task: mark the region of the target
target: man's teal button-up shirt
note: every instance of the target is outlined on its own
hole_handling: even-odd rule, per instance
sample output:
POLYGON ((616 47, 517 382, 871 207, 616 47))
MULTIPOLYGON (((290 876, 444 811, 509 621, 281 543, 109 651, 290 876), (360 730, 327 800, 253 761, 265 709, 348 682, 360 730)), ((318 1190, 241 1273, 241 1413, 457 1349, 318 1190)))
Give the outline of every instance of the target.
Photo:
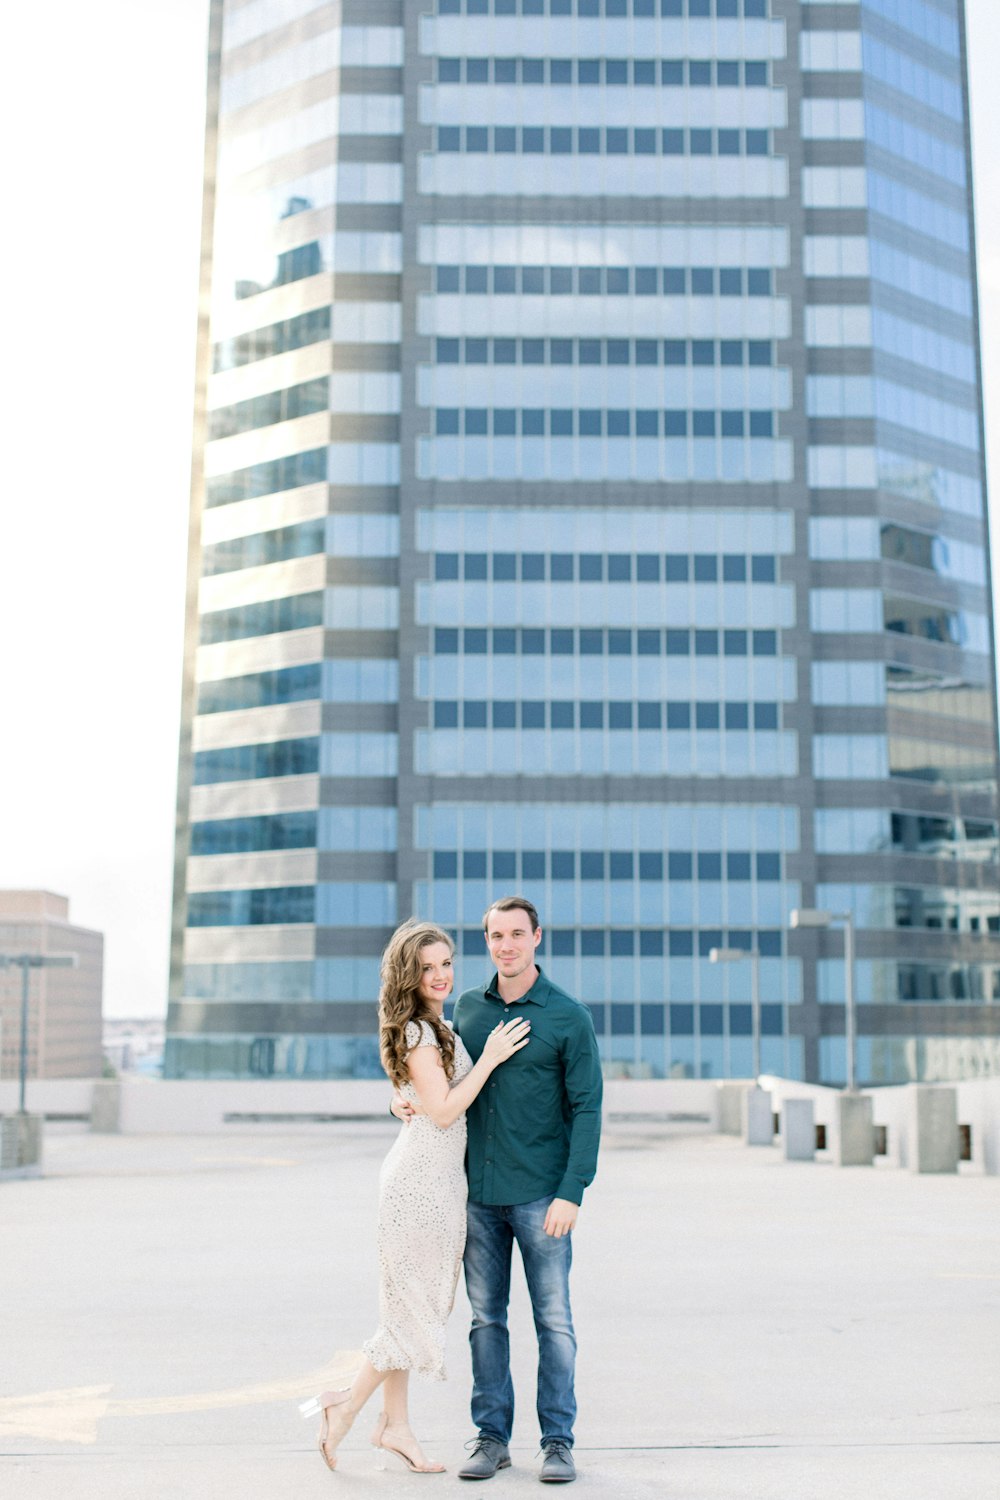
POLYGON ((596 1171, 601 1118, 602 1077, 597 1043, 589 1010, 539 972, 534 986, 518 1001, 508 1004, 499 997, 496 978, 459 996, 454 1015, 454 1026, 475 1062, 480 1057, 488 1034, 500 1022, 522 1017, 532 1024, 529 1044, 496 1068, 467 1113, 469 1198, 484 1204, 521 1204, 549 1195, 579 1204, 596 1171))

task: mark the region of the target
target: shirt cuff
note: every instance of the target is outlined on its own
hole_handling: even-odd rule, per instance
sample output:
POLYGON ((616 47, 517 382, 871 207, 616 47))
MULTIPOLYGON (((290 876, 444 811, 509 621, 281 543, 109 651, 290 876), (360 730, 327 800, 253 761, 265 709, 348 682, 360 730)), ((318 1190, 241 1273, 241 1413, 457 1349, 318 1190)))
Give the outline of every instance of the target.
POLYGON ((585 1185, 578 1177, 567 1175, 561 1182, 555 1194, 557 1198, 568 1201, 581 1206, 585 1185))

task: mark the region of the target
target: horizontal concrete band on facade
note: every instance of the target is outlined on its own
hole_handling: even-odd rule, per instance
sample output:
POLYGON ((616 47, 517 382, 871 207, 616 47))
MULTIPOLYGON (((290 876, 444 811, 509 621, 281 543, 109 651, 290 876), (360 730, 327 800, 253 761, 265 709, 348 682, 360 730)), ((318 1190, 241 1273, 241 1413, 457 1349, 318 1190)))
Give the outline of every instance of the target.
MULTIPOLYGON (((322 104, 333 98, 360 95, 394 96, 403 93, 403 68, 390 65, 361 66, 348 64, 341 64, 238 107, 225 108, 220 117, 219 138, 229 142, 252 130, 264 128, 281 121, 284 116, 297 108, 303 110, 314 104, 322 104)), ((226 83, 232 82, 233 72, 227 68, 226 83)), ((382 132, 366 131, 362 134, 367 138, 382 132)))
MULTIPOLYGON (((260 1033, 319 1035, 374 1035, 377 1023, 374 1003, 366 1001, 248 1002, 182 1000, 171 1003, 168 1021, 169 1034, 203 1036, 260 1033)), ((900 1037, 1000 1037, 1000 1006, 947 1003, 858 1006, 858 1035, 867 1038, 900 1037)), ((843 1036, 844 1030, 844 1006, 826 1004, 789 1008, 789 1035, 843 1036)))

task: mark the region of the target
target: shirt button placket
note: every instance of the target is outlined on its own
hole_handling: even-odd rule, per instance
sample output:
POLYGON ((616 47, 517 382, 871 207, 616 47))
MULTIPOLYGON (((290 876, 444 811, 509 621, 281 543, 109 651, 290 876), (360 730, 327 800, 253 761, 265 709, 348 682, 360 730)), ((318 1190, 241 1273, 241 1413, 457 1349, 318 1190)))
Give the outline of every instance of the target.
MULTIPOLYGON (((495 1145, 494 1134, 494 1123, 490 1119, 486 1131, 486 1146, 487 1154, 485 1160, 486 1165, 489 1170, 489 1189, 491 1198, 493 1194, 494 1178, 493 1155, 495 1145)), ((493 1079, 490 1084, 490 1091, 494 1090, 497 1084, 493 1079)), ((494 1116, 493 1108, 488 1108, 488 1116, 494 1116)))
MULTIPOLYGON (((488 1110, 488 1121, 486 1129, 486 1147, 485 1166, 487 1171, 488 1181, 489 1197, 493 1198, 495 1169, 494 1164, 495 1144, 494 1131, 495 1127, 494 1114, 494 1110, 491 1106, 488 1110)), ((492 1079, 489 1085, 489 1089, 491 1093, 496 1089, 496 1080, 492 1079)))

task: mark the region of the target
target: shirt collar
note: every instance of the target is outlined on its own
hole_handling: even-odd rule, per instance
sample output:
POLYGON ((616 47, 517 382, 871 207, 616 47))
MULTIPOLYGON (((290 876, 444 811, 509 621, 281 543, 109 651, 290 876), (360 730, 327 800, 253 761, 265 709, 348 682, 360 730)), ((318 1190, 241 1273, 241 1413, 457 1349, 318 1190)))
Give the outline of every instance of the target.
MULTIPOLYGON (((550 989, 549 982, 540 966, 536 964, 538 975, 533 985, 515 1004, 530 1002, 545 1007, 550 989)), ((498 990, 498 975, 496 971, 485 988, 485 996, 500 1003, 505 1004, 498 990)))

